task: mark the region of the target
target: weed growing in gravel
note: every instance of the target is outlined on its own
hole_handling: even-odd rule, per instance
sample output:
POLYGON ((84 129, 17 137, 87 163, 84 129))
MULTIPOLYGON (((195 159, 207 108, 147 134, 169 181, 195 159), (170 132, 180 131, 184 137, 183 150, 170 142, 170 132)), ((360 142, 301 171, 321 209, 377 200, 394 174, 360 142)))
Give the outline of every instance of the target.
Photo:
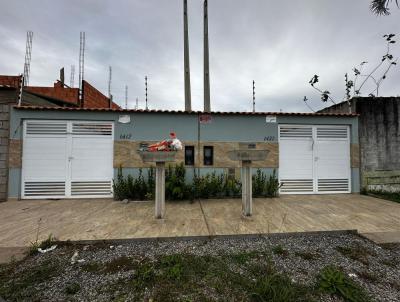
POLYGON ((283 257, 287 257, 289 254, 289 252, 280 245, 276 246, 272 248, 273 253, 279 255, 283 257))
POLYGON ((378 280, 378 276, 377 275, 366 270, 362 270, 364 271, 358 272, 358 276, 363 279, 367 281, 374 282, 376 282, 378 280))
POLYGON ((102 267, 103 266, 99 263, 95 262, 87 262, 89 263, 84 263, 81 267, 82 270, 91 273, 96 273, 101 271, 102 267))
POLYGON ((36 291, 35 287, 39 284, 44 282, 53 277, 59 274, 59 268, 58 264, 50 260, 47 260, 39 265, 25 270, 18 271, 13 273, 14 268, 12 267, 0 272, 0 296, 6 299, 11 299, 18 301, 27 299, 31 300, 33 296, 36 291))
POLYGON ((323 269, 318 277, 317 285, 319 290, 326 293, 338 296, 342 298, 346 301, 353 302, 365 302, 370 301, 370 299, 364 290, 360 287, 353 281, 349 278, 339 269, 332 266, 328 266, 323 269))
POLYGON ((310 289, 305 286, 298 285, 292 282, 288 276, 276 273, 272 273, 258 279, 251 290, 251 297, 252 301, 261 302, 267 301, 278 302, 310 301, 311 298, 310 289))
POLYGON ((69 284, 68 284, 65 289, 65 293, 68 295, 73 295, 79 292, 81 287, 80 286, 78 283, 74 282, 69 284))
POLYGON ((295 255, 303 259, 308 261, 315 260, 321 257, 320 256, 318 253, 307 252, 305 251, 297 251, 299 252, 295 252, 295 255))
POLYGON ((130 258, 125 256, 121 256, 123 257, 116 258, 109 262, 105 263, 92 262, 86 263, 81 266, 81 269, 87 272, 93 273, 110 274, 114 274, 120 271, 127 271, 136 269, 139 266, 130 258))
POLYGON ((368 255, 369 256, 374 254, 365 248, 359 245, 347 247, 341 246, 336 247, 336 250, 340 252, 343 255, 353 260, 359 261, 360 262, 366 265, 369 265, 368 255))
POLYGON ((38 248, 45 249, 46 249, 52 246, 56 240, 55 237, 54 238, 52 234, 50 234, 47 239, 46 239, 39 243, 37 238, 35 242, 31 242, 30 246, 27 252, 28 255, 31 256, 38 254, 38 248))

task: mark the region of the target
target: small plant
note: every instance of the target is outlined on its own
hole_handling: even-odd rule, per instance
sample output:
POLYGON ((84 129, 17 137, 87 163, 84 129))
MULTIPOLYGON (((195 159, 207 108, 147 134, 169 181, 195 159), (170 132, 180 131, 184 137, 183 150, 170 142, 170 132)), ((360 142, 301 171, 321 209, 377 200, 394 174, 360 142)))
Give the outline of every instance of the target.
POLYGON ((295 255, 305 260, 309 261, 318 259, 320 256, 319 254, 315 253, 308 252, 304 251, 297 251, 299 252, 295 252, 295 255))
POLYGON ((366 265, 370 265, 369 264, 368 256, 372 253, 370 251, 366 249, 359 245, 355 245, 357 246, 350 246, 352 247, 344 246, 339 246, 335 249, 345 256, 349 258, 360 262, 366 265))
POLYGON ((280 245, 278 245, 274 247, 273 246, 272 250, 274 254, 279 255, 283 257, 287 257, 289 254, 289 252, 280 245))
POLYGON ((69 295, 73 295, 77 293, 81 288, 79 284, 75 282, 68 284, 65 289, 65 293, 69 295))
POLYGON ((363 289, 356 284, 350 279, 340 270, 332 266, 328 266, 323 269, 318 277, 317 285, 319 290, 323 292, 341 297, 346 301, 353 302, 365 302, 370 301, 370 299, 363 289))

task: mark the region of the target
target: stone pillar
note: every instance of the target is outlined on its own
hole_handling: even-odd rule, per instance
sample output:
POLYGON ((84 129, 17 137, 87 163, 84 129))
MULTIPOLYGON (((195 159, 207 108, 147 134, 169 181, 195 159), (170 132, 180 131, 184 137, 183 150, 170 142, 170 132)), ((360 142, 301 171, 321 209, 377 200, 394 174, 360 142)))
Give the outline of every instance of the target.
POLYGON ((242 181, 242 212, 243 216, 251 216, 252 214, 252 182, 251 165, 251 161, 242 161, 241 175, 242 181))
POLYGON ((165 162, 156 162, 156 166, 155 193, 155 218, 159 219, 163 219, 165 215, 165 162))

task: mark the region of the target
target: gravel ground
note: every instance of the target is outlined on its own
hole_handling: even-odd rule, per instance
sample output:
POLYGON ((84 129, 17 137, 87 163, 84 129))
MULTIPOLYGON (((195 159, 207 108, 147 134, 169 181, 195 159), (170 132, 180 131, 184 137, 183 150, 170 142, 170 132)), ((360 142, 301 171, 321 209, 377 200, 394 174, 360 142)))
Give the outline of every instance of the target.
MULTIPOLYGON (((311 285, 322 268, 328 265, 333 265, 339 267, 370 294, 375 301, 400 301, 400 245, 380 246, 354 234, 313 234, 311 235, 291 235, 284 237, 272 236, 268 237, 215 239, 207 241, 200 240, 176 241, 133 242, 112 246, 103 244, 95 245, 73 245, 59 246, 54 251, 30 257, 15 265, 15 272, 25 271, 41 265, 51 264, 56 266, 58 271, 46 281, 36 285, 34 290, 41 293, 39 301, 110 301, 119 294, 108 289, 110 285, 132 278, 135 270, 125 270, 104 274, 96 274, 83 270, 82 266, 88 263, 108 263, 113 260, 125 256, 137 259, 145 258, 156 259, 161 255, 188 254, 199 256, 209 255, 216 256, 246 252, 258 252, 270 256, 277 271, 288 274, 294 283, 311 285), (80 289, 75 295, 67 295, 64 290, 69 283, 76 283, 80 284, 80 289), (75 260, 84 259, 82 263, 71 264, 71 256, 78 250, 78 256, 75 260), (339 251, 337 247, 359 251, 350 255, 339 251), (276 247, 281 247, 278 254, 276 247)), ((322 296, 321 301, 341 301, 338 297, 322 296)))

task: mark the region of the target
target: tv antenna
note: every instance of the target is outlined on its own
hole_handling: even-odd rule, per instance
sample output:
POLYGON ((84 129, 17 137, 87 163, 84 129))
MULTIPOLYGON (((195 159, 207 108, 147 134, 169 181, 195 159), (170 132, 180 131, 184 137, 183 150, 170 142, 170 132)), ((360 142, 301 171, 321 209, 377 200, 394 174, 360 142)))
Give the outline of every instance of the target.
POLYGON ((32 48, 33 32, 31 31, 27 31, 26 48, 25 58, 24 69, 23 80, 24 86, 28 86, 29 82, 30 71, 30 67, 32 48))

